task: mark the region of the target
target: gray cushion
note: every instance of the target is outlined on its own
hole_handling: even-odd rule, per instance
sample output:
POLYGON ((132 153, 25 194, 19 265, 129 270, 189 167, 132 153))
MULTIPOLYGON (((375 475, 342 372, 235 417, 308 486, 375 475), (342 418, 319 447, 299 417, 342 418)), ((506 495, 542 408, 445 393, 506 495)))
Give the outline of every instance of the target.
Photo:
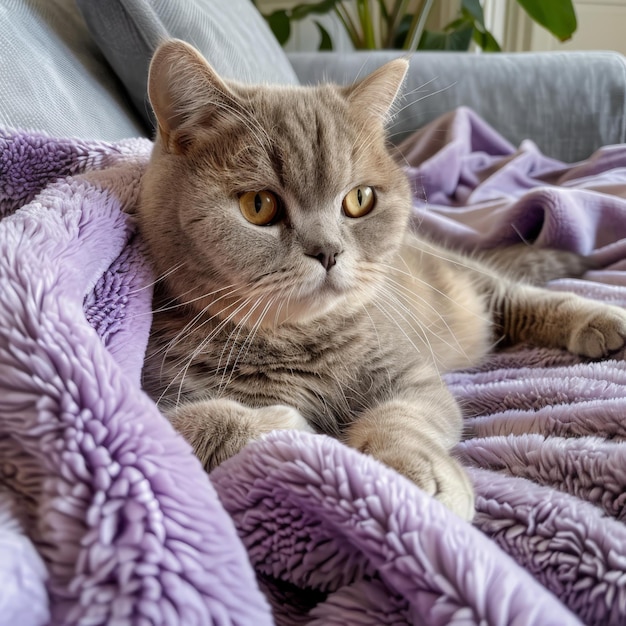
POLYGON ((149 119, 149 108, 146 97, 146 83, 150 58, 160 41, 168 37, 183 39, 200 50, 222 76, 248 82, 273 82, 291 84, 297 83, 297 78, 285 54, 262 17, 249 0, 76 0, 93 36, 111 65, 125 85, 138 111, 149 119))
MULTIPOLYGON (((605 144, 626 142, 626 58, 619 53, 598 51, 479 54, 444 52, 418 52, 413 54, 397 115, 390 130, 393 141, 399 142, 412 132, 444 113, 461 106, 470 107, 515 145, 527 138, 533 139, 545 154, 569 162, 585 159, 595 150, 605 144)), ((383 63, 403 54, 397 51, 370 51, 338 55, 333 53, 290 53, 289 58, 302 83, 313 83, 328 80, 345 83, 367 74, 383 63)))
POLYGON ((77 136, 112 141, 131 136, 143 135, 146 131, 130 103, 125 92, 91 38, 73 0, 0 0, 0 124, 16 128, 42 130, 57 136, 77 136))

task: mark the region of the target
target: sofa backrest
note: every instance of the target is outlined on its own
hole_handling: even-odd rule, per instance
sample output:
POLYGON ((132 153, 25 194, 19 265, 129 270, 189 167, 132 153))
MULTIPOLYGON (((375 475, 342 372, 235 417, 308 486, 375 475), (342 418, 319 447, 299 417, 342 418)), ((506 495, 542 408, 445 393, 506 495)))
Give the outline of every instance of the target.
POLYGON ((223 77, 249 82, 297 83, 297 78, 286 56, 265 21, 250 0, 76 0, 93 37, 114 70, 125 86, 137 110, 147 121, 151 120, 150 106, 146 99, 146 88, 149 63, 153 53, 160 42, 167 38, 183 39, 197 48, 223 77))
POLYGON ((146 97, 147 72, 152 53, 161 40, 170 37, 181 38, 196 46, 223 76, 249 82, 297 83, 297 78, 285 54, 262 17, 250 0, 0 0, 0 126, 40 130, 56 136, 72 136, 113 141, 130 136, 152 136, 151 110, 146 97))
POLYGON ((73 136, 110 140, 146 134, 149 130, 132 106, 124 89, 93 40, 73 0, 0 0, 0 120, 0 124, 9 127, 42 130, 57 136, 73 136))

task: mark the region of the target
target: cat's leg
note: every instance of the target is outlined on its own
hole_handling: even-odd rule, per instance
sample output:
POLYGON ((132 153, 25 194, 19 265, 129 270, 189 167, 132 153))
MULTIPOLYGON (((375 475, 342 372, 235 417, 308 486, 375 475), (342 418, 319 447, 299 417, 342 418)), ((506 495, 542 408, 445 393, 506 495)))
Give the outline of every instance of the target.
POLYGON ((545 289, 524 285, 510 284, 494 293, 491 304, 495 320, 508 342, 515 343, 527 341, 536 345, 564 348, 573 353, 592 358, 602 358, 623 347, 626 342, 626 310, 588 299, 569 293, 553 292, 545 289))
POLYGON ((166 414, 173 426, 191 445, 196 455, 206 470, 210 471, 218 465, 238 452, 249 442, 271 431, 283 429, 294 429, 314 432, 305 419, 296 409, 283 405, 275 405, 259 408, 249 408, 238 402, 226 398, 185 403, 166 414))
POLYGON ((456 402, 442 382, 434 381, 427 385, 421 385, 416 392, 405 393, 396 399, 383 402, 364 411, 345 430, 344 439, 347 444, 375 458, 396 470, 414 482, 423 490, 436 498, 462 518, 469 521, 474 517, 474 492, 466 473, 450 451, 460 438, 462 423, 460 410, 456 402))

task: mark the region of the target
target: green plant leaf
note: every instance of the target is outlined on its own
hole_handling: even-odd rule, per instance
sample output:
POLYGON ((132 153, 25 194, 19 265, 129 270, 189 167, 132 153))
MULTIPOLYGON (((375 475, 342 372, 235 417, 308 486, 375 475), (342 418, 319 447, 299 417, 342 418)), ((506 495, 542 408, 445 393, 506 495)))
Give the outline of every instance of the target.
POLYGON ((322 1, 310 3, 310 2, 294 6, 289 13, 292 20, 300 20, 312 14, 316 14, 321 15, 330 12, 335 6, 341 2, 341 0, 320 0, 322 1))
MULTIPOLYGON (((290 9, 277 10, 265 17, 279 42, 284 45, 289 38, 291 31, 291 22, 304 19, 310 15, 323 15, 334 11, 338 16, 356 48, 371 47, 377 44, 373 29, 370 2, 378 2, 382 21, 386 23, 388 31, 382 33, 384 45, 402 48, 407 44, 407 37, 415 24, 420 25, 415 31, 420 32, 423 23, 419 14, 410 14, 406 12, 410 0, 393 0, 391 11, 384 0, 355 0, 359 25, 355 24, 343 3, 349 0, 318 0, 301 3, 290 9)), ((473 38, 484 51, 500 51, 499 44, 485 26, 483 9, 479 0, 460 0, 460 16, 445 26, 443 32, 424 31, 417 49, 466 50, 473 38)), ((569 39, 577 27, 576 16, 572 0, 517 0, 518 4, 526 11, 531 18, 562 41, 569 39)), ((320 47, 332 46, 329 33, 316 21, 321 37, 320 47)), ((432 5, 433 0, 426 0, 420 11, 432 5)), ((252 0, 254 4, 258 4, 258 0, 252 0)))
POLYGON ((383 21, 388 22, 390 18, 390 17, 387 6, 385 2, 385 0, 378 0, 379 9, 381 14, 381 17, 383 21))
POLYGON ((342 24, 352 43, 355 49, 359 49, 363 47, 361 36, 348 13, 347 13, 343 4, 339 3, 334 7, 334 12, 342 24))
POLYGON ((365 49, 375 49, 376 45, 374 31, 374 27, 370 7, 369 0, 356 0, 357 10, 363 36, 363 41, 365 49))
POLYGON ((501 51, 501 47, 493 35, 485 26, 483 10, 478 0, 462 0, 461 7, 461 16, 445 26, 444 32, 457 31, 463 32, 466 37, 465 28, 469 26, 473 27, 472 38, 481 49, 486 52, 492 52, 501 51))
POLYGON ((483 10, 479 0, 462 0, 461 7, 461 13, 462 17, 460 19, 472 24, 474 28, 473 33, 473 39, 478 46, 485 52, 494 52, 501 51, 501 47, 493 35, 485 26, 483 10))
POLYGON ((516 0, 520 4, 533 20, 544 27, 561 41, 565 41, 570 38, 577 28, 577 23, 576 14, 571 0, 516 0))
POLYGON ((474 22, 478 23, 484 30, 484 15, 482 7, 479 0, 462 0, 461 5, 461 10, 463 13, 471 16, 474 22))
POLYGON ((458 29, 444 32, 437 32, 425 30, 418 45, 418 49, 423 50, 467 51, 472 38, 474 28, 471 23, 466 23, 458 29))
POLYGON ((265 17, 273 33, 281 45, 285 44, 289 38, 291 31, 290 20, 285 10, 277 10, 265 17))
POLYGON ((473 34, 473 38, 477 45, 485 52, 501 52, 501 47, 497 41, 489 31, 481 31, 475 28, 473 34))
POLYGON ((458 30, 464 26, 468 24, 474 25, 472 19, 465 16, 456 19, 450 22, 443 27, 445 32, 458 30))
POLYGON ((413 20, 413 14, 406 14, 401 18, 400 22, 396 28, 393 40, 393 48, 402 49, 410 28, 410 26, 413 20))
POLYGON ((323 25, 316 20, 313 21, 317 27, 321 37, 319 47, 318 45, 318 50, 332 50, 333 48, 332 40, 327 30, 323 26, 323 25))

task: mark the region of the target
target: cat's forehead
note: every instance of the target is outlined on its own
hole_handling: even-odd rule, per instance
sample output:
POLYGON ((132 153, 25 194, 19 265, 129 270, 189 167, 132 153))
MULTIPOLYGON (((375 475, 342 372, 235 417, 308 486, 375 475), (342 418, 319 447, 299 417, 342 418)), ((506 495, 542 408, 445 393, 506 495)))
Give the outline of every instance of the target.
POLYGON ((367 176, 368 165, 372 154, 385 149, 379 128, 368 128, 354 112, 336 88, 325 85, 318 87, 274 88, 261 88, 248 97, 250 118, 246 129, 259 152, 258 166, 267 168, 276 179, 278 186, 306 194, 315 191, 333 193, 336 189, 353 183, 354 176, 367 176))
POLYGON ((318 142, 324 147, 323 134, 331 132, 335 142, 350 140, 357 130, 355 122, 351 117, 349 106, 334 87, 325 85, 314 87, 286 87, 268 86, 255 89, 248 100, 250 116, 262 124, 278 140, 293 141, 298 139, 311 143, 318 142))

